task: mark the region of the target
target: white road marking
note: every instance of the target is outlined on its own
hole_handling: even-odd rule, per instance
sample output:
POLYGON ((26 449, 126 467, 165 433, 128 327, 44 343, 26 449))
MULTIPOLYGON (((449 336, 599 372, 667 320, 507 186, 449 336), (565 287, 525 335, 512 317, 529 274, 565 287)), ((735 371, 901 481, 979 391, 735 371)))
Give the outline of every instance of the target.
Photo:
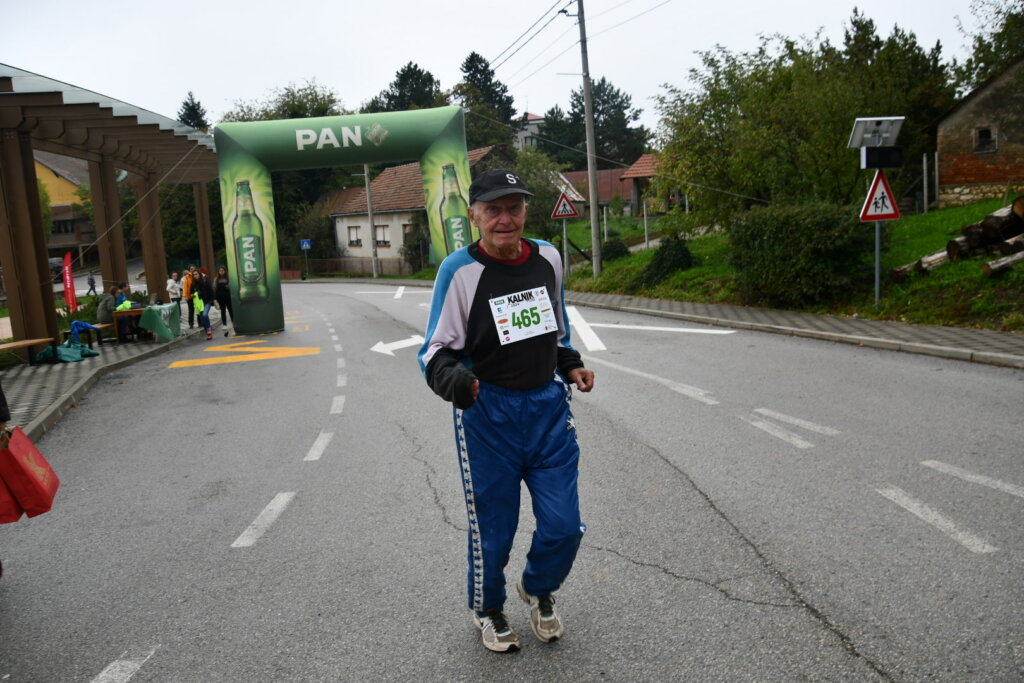
POLYGON ((264 509, 250 526, 230 545, 234 548, 251 547, 264 534, 295 497, 296 492, 279 492, 264 509))
POLYGON ((119 659, 111 663, 90 682, 93 683, 124 683, 130 680, 137 672, 156 651, 159 645, 145 652, 133 653, 129 650, 124 652, 119 659))
POLYGON ((345 401, 345 395, 340 395, 333 398, 332 403, 330 410, 330 414, 335 415, 340 414, 343 412, 345 401))
POLYGON ((939 461, 930 460, 921 462, 922 465, 932 468, 940 472, 957 477, 969 482, 979 484, 1020 497, 1024 498, 1024 487, 1009 483, 985 476, 972 473, 968 471, 939 461))
POLYGON ((396 291, 393 298, 396 299, 401 299, 405 291, 405 286, 399 286, 396 291))
POLYGON ((319 460, 329 444, 334 434, 333 432, 325 432, 321 431, 314 443, 305 457, 303 461, 312 461, 319 460))
POLYGON ((344 358, 342 357, 338 357, 336 363, 337 363, 336 367, 339 369, 342 369, 346 367, 346 362, 344 358))
POLYGON ((803 449, 812 448, 814 445, 795 434, 773 423, 753 418, 749 418, 742 416, 738 416, 743 420, 755 427, 760 429, 798 448, 803 449))
POLYGON ((424 342, 424 338, 419 335, 413 335, 406 339, 388 343, 380 341, 370 349, 370 350, 390 356, 396 355, 392 351, 412 346, 418 346, 424 342))
POLYGON ((771 417, 777 420, 801 427, 810 431, 826 435, 836 435, 841 433, 840 431, 826 426, 819 425, 815 423, 773 411, 769 409, 762 408, 758 408, 753 411, 767 417, 771 417))
POLYGON ((336 329, 333 327, 329 327, 328 330, 329 334, 334 334, 336 333, 336 329))
POLYGON ((678 327, 662 327, 639 325, 616 324, 606 323, 588 323, 590 327, 638 330, 647 331, 681 332, 701 334, 720 335, 736 334, 737 330, 720 330, 696 328, 678 327))
POLYGON ((339 352, 338 353, 342 352, 342 345, 340 344, 335 344, 334 347, 335 352, 339 352))
POLYGON ((974 553, 990 553, 995 552, 999 549, 991 545, 979 537, 967 531, 958 528, 955 523, 940 513, 924 504, 897 487, 891 486, 884 489, 878 489, 877 492, 906 510, 949 536, 955 541, 974 553))
POLYGON ((591 356, 585 356, 585 360, 588 365, 594 363, 601 365, 660 384, 676 392, 699 401, 707 405, 718 405, 718 401, 710 397, 710 393, 702 389, 670 380, 648 373, 633 369, 591 356))
POLYGON ((606 350, 605 346, 593 331, 590 326, 584 319, 575 306, 568 306, 566 309, 570 323, 576 330, 581 340, 589 351, 597 351, 606 350))
POLYGON ((338 335, 334 334, 331 335, 331 340, 337 342, 339 339, 338 335))
POLYGON ((345 387, 347 384, 347 375, 344 373, 339 373, 337 376, 337 387, 345 387))

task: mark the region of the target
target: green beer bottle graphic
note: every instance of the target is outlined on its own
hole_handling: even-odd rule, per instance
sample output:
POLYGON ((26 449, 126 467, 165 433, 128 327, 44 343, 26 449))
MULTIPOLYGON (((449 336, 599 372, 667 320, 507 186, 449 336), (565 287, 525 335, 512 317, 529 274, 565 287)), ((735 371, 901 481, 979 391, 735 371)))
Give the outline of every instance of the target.
POLYGON ((238 278, 238 296, 241 301, 260 301, 268 299, 268 292, 263 226, 255 211, 250 185, 248 179, 236 182, 236 214, 232 228, 236 258, 238 278))
POLYGON ((469 242, 470 238, 467 204, 461 193, 454 165, 449 164, 442 166, 442 177, 444 198, 441 205, 441 216, 444 229, 445 248, 448 254, 465 246, 469 242))

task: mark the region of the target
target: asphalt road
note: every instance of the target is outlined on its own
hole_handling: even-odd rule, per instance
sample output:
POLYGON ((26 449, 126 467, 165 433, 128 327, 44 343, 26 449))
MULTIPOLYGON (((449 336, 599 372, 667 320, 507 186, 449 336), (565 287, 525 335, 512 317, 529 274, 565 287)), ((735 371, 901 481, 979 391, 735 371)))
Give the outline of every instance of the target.
MULTIPOLYGON (((107 376, 39 444, 63 480, 53 512, 0 528, 0 681, 110 681, 563 680, 1019 680, 1024 674, 1024 530, 1024 464, 1019 457, 1024 372, 752 332, 735 332, 589 308, 574 311, 574 340, 598 375, 594 393, 575 395, 574 408, 582 448, 581 499, 588 530, 573 573, 558 597, 568 634, 558 643, 542 645, 530 633, 526 606, 511 596, 507 613, 526 645, 521 653, 500 656, 483 649, 464 605, 466 523, 452 441, 451 410, 426 387, 416 367, 411 335, 423 334, 428 290, 366 283, 286 285, 286 333, 254 339, 193 340, 179 349, 107 376), (240 341, 293 356, 199 366, 204 359, 246 356, 240 341)), ((521 569, 532 526, 525 491, 522 520, 509 569, 510 583, 521 569)))

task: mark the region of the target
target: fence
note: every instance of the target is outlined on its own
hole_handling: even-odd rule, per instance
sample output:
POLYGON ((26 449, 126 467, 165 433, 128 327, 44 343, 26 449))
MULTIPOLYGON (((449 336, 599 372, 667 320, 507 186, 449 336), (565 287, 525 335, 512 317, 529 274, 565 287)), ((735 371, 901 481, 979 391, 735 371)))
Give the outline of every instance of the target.
MULTIPOLYGON (((372 257, 341 257, 328 259, 308 259, 308 277, 346 275, 344 274, 372 275, 373 271, 372 257)), ((405 276, 413 274, 411 267, 402 258, 378 258, 380 275, 390 277, 405 276)), ((280 266, 283 279, 300 277, 302 272, 306 269, 306 260, 300 256, 279 256, 280 266)))

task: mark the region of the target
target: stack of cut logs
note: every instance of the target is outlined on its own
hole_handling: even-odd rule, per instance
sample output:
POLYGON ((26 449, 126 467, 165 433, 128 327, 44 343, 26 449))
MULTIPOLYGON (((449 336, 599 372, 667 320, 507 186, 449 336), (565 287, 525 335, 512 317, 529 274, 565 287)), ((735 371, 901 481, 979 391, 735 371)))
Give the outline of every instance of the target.
POLYGON ((1020 195, 1009 205, 990 214, 980 221, 960 228, 961 236, 948 242, 945 249, 923 257, 914 262, 892 269, 891 276, 894 281, 903 281, 911 271, 926 273, 946 262, 977 256, 1000 256, 983 264, 982 268, 985 275, 990 277, 1018 263, 1024 263, 1024 195, 1020 195))

